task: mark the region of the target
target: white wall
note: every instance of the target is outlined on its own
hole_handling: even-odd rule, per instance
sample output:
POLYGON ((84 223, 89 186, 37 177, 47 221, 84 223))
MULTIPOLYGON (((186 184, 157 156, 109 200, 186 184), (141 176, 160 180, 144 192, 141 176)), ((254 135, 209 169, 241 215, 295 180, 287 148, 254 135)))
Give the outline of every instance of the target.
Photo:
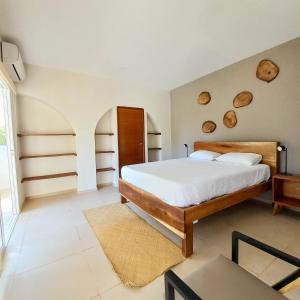
MULTIPOLYGON (((161 143, 162 137, 161 135, 151 135, 147 134, 147 148, 156 147, 161 147, 161 143)), ((161 132, 161 131, 157 126, 150 114, 147 114, 147 132, 161 132)), ((161 160, 161 150, 148 150, 148 161, 150 162, 157 161, 161 160)))
MULTIPOLYGON (((95 140, 94 136, 96 125, 103 114, 110 109, 118 105, 137 107, 142 107, 155 119, 162 132, 162 145, 163 149, 161 158, 166 159, 171 157, 170 107, 170 96, 168 91, 155 89, 148 87, 144 87, 127 82, 100 78, 64 71, 29 65, 26 65, 27 77, 25 82, 17 86, 19 101, 22 101, 22 97, 32 97, 50 105, 64 116, 70 123, 76 134, 76 144, 78 180, 78 191, 92 190, 96 188, 95 157, 95 140)), ((34 118, 38 117, 29 111, 24 112, 34 118)))
POLYGON ((265 141, 279 141, 288 148, 288 171, 297 175, 300 171, 300 141, 299 137, 300 127, 300 38, 299 38, 261 53, 177 88, 171 92, 172 133, 173 157, 184 156, 184 143, 188 143, 192 149, 194 141, 201 140, 265 141), (253 94, 253 100, 250 105, 235 110, 238 120, 236 127, 232 128, 225 127, 223 123, 223 116, 226 111, 233 109, 232 99, 242 90, 250 90, 253 94), (256 78, 256 69, 259 62, 267 58, 272 60, 279 66, 280 71, 276 79, 268 83, 256 78), (207 120, 211 120, 217 123, 217 129, 211 134, 206 134, 201 131, 202 123, 207 120), (198 105, 197 100, 198 94, 203 91, 209 91, 212 97, 211 102, 207 105, 198 105))
MULTIPOLYGON (((111 109, 105 113, 101 118, 97 124, 95 132, 98 133, 114 133, 114 136, 104 135, 95 135, 95 145, 96 151, 101 150, 110 150, 117 151, 117 141, 115 141, 115 135, 117 134, 116 129, 115 119, 114 117, 115 113, 115 109, 111 109)), ((105 154, 96 154, 96 167, 101 168, 112 167, 116 169, 116 171, 103 172, 97 173, 97 185, 114 183, 115 185, 114 178, 114 173, 118 171, 117 166, 116 153, 107 153, 105 154)))
MULTIPOLYGON (((68 121, 57 111, 47 104, 32 97, 19 95, 17 100, 18 112, 18 133, 72 133, 74 132, 68 121)), ((27 136, 18 139, 20 156, 66 153, 76 153, 75 136, 27 136)), ((63 156, 61 157, 50 157, 23 159, 20 162, 22 169, 22 177, 40 176, 59 173, 72 172, 77 171, 76 156, 63 156)), ((77 190, 77 179, 75 175, 71 177, 64 177, 60 178, 25 182, 23 184, 25 197, 29 197, 53 193, 63 191, 77 190)))
MULTIPOLYGON (((9 76, 8 73, 5 68, 2 62, 0 60, 0 72, 1 80, 3 80, 12 91, 16 92, 16 88, 15 85, 9 76)), ((1 41, 1 37, 0 35, 0 39, 1 41)))

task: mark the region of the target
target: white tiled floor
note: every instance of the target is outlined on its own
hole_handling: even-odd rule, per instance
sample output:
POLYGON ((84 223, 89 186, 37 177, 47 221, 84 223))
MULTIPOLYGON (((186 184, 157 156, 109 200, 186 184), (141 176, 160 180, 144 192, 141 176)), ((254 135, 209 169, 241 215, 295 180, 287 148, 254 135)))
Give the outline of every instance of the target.
MULTIPOLYGON (((11 300, 102 300, 119 299, 163 299, 164 290, 162 275, 144 288, 132 289, 124 287, 115 273, 83 215, 83 210, 119 201, 118 191, 112 187, 106 187, 97 192, 57 196, 28 201, 18 221, 9 245, 7 249, 4 270, 0 280, 0 299, 11 300)), ((271 206, 257 201, 249 201, 197 222, 194 228, 194 255, 179 265, 173 268, 178 275, 183 277, 192 272, 209 260, 220 253, 230 257, 231 245, 231 232, 237 229, 296 256, 300 257, 300 214, 286 210, 276 216, 271 215, 271 206)), ((280 278, 292 271, 292 267, 270 256, 243 244, 240 253, 241 257, 240 262, 245 268, 269 284, 273 283, 280 278)), ((300 288, 289 293, 295 299, 300 299, 300 288)), ((177 238, 165 229, 163 229, 171 239, 178 243, 177 238)), ((162 230, 161 225, 154 224, 162 230)))

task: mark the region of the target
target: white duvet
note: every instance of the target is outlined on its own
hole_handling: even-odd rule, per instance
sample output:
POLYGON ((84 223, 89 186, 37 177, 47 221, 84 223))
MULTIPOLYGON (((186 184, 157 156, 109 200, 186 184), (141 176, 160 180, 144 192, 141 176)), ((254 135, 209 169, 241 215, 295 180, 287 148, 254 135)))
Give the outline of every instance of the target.
POLYGON ((253 166, 248 166, 223 162, 194 160, 193 158, 185 158, 181 159, 176 159, 125 166, 121 170, 122 179, 146 191, 151 193, 167 203, 174 206, 185 207, 195 205, 221 195, 228 194, 259 183, 268 180, 270 176, 270 169, 268 165, 260 164, 253 166))

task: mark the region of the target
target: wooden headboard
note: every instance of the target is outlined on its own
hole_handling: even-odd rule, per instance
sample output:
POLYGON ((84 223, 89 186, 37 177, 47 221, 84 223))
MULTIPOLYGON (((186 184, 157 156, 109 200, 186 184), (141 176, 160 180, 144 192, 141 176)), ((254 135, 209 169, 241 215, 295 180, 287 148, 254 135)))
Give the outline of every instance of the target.
POLYGON ((279 157, 277 149, 279 142, 216 142, 198 141, 194 143, 194 151, 201 150, 206 150, 213 151, 221 153, 236 152, 242 152, 257 153, 262 155, 262 163, 269 165, 271 170, 272 175, 279 173, 279 157))

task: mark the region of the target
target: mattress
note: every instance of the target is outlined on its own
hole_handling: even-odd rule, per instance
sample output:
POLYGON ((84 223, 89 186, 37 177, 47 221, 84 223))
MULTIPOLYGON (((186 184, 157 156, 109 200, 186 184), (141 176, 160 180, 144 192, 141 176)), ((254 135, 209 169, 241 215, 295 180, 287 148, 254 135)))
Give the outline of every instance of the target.
POLYGON ((268 165, 260 164, 253 166, 247 166, 239 164, 234 164, 226 162, 208 161, 203 161, 190 158, 182 158, 162 161, 125 166, 121 169, 121 175, 124 180, 156 196, 165 202, 171 205, 181 207, 185 207, 202 203, 216 197, 234 192, 239 190, 268 180, 270 176, 270 169, 268 165))

